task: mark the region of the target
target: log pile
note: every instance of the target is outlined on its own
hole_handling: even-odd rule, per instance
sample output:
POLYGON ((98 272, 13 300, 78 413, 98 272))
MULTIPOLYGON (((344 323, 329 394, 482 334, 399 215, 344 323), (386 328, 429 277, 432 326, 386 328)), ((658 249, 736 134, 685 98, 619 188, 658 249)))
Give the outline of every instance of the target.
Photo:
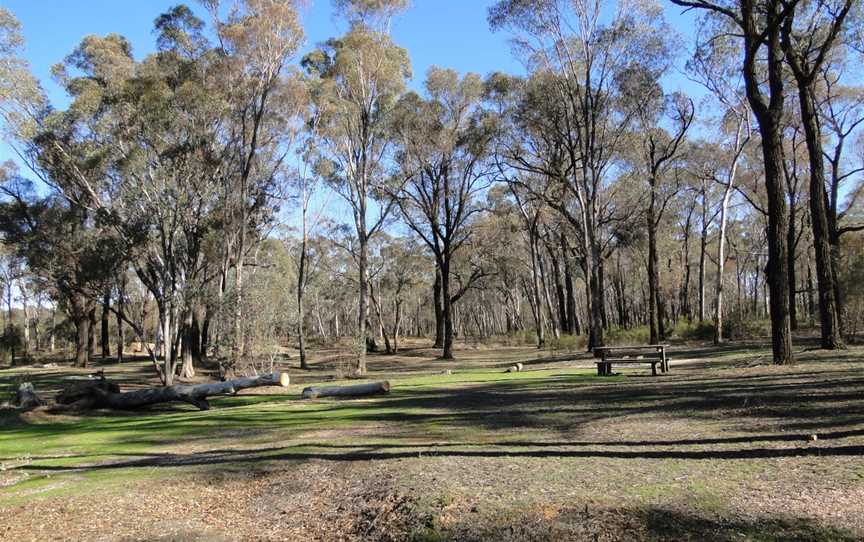
POLYGON ((98 408, 105 408, 121 410, 133 410, 157 404, 172 402, 185 402, 204 410, 209 410, 208 396, 218 395, 232 395, 243 389, 268 386, 288 387, 290 381, 288 373, 272 373, 255 377, 241 378, 220 382, 191 385, 182 384, 178 385, 121 392, 117 384, 103 379, 79 382, 68 386, 58 394, 56 410, 84 410, 98 408))

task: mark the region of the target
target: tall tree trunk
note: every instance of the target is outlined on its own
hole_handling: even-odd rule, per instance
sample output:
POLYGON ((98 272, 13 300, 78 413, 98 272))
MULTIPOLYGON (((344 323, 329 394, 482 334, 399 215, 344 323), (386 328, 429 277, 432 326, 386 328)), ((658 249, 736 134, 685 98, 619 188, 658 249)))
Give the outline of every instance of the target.
MULTIPOLYGON (((358 369, 361 374, 365 374, 367 369, 366 364, 366 354, 370 347, 374 347, 374 340, 370 342, 368 335, 367 325, 368 315, 368 276, 367 269, 368 247, 368 240, 366 236, 365 224, 358 224, 359 258, 358 256, 359 288, 358 319, 358 369)), ((365 211, 362 215, 365 221, 365 211)))
POLYGON ((109 328, 110 306, 110 291, 103 294, 101 316, 100 342, 101 350, 101 357, 106 358, 110 357, 110 343, 109 328))
POLYGON ((531 274, 532 281, 531 286, 532 306, 534 310, 534 317, 536 329, 537 343, 538 348, 545 346, 545 325, 543 315, 543 303, 541 295, 540 275, 539 266, 539 257, 537 245, 536 222, 534 223, 529 223, 528 230, 530 258, 531 260, 531 274))
POLYGON ((561 268, 560 263, 555 251, 552 247, 548 247, 553 272, 552 277, 556 294, 559 323, 559 328, 565 333, 570 333, 568 326, 568 321, 567 306, 564 291, 561 280, 561 268))
MULTIPOLYGON (((746 141, 743 137, 742 131, 747 123, 748 131, 747 140, 749 140, 749 117, 739 117, 735 140, 735 153, 729 168, 727 179, 721 203, 717 257, 716 291, 714 321, 714 343, 718 345, 723 343, 724 277, 726 258, 725 250, 728 219, 728 210, 737 175, 738 164, 746 141)), ((704 263, 706 239, 706 233, 703 229, 701 264, 700 271, 703 275, 701 280, 704 288, 704 263)), ((740 281, 739 283, 739 309, 740 307, 740 281)), ((704 305, 700 310, 704 315, 704 305)), ((704 300, 704 289, 701 295, 704 300)))
POLYGON ((809 319, 811 326, 815 324, 816 304, 814 292, 815 289, 814 284, 811 260, 809 256, 809 251, 808 249, 807 270, 807 304, 809 319))
POLYGON ((444 331, 443 350, 441 358, 445 360, 450 360, 454 358, 453 352, 454 334, 453 307, 450 292, 450 283, 449 262, 445 257, 440 265, 441 269, 441 284, 443 307, 444 331))
POLYGON ((796 300, 796 272, 795 268, 796 258, 795 252, 796 240, 796 231, 795 224, 797 211, 795 203, 790 200, 789 213, 789 221, 787 237, 788 252, 787 255, 787 264, 789 276, 788 287, 790 328, 793 332, 798 329, 797 307, 796 300))
POLYGON ((563 231, 561 235, 562 241, 562 249, 564 265, 564 281, 566 294, 567 316, 567 322, 566 329, 569 334, 578 334, 577 323, 575 292, 573 280, 572 264, 570 262, 569 251, 563 231))
POLYGON ((184 312, 181 343, 181 355, 182 359, 181 376, 184 380, 194 378, 195 374, 193 350, 194 348, 194 343, 198 342, 199 338, 195 332, 193 324, 194 318, 192 308, 186 308, 184 312))
POLYGON ((87 348, 88 359, 95 357, 95 339, 96 317, 96 305, 92 303, 88 311, 88 325, 87 348))
POLYGON ((752 4, 742 4, 742 25, 745 55, 743 67, 743 73, 748 101, 757 119, 760 132, 764 167, 768 217, 768 258, 767 275, 770 291, 770 309, 773 362, 779 365, 794 363, 789 316, 787 253, 788 249, 786 238, 788 214, 782 164, 781 122, 784 111, 784 67, 780 41, 780 28, 783 22, 781 2, 771 2, 765 14, 759 14, 760 20, 764 15, 766 31, 761 30, 752 4), (768 81, 767 100, 762 85, 766 75, 757 69, 758 56, 764 44, 765 52, 765 68, 768 81))
POLYGON ((768 249, 769 256, 766 274, 770 297, 770 317, 772 325, 772 348, 774 363, 780 365, 794 363, 792 347, 789 311, 787 254, 789 249, 786 242, 786 234, 788 216, 782 171, 782 150, 779 129, 773 121, 765 122, 760 118, 760 129, 763 130, 762 139, 763 154, 765 158, 765 172, 768 201, 768 249))
POLYGON ((304 370, 308 369, 307 354, 305 344, 305 325, 304 302, 304 295, 306 278, 307 236, 306 214, 304 207, 301 243, 299 259, 297 283, 296 289, 297 311, 298 325, 297 329, 300 364, 300 368, 304 370))
POLYGON ((649 203, 646 215, 648 240, 648 256, 647 260, 648 284, 649 339, 651 345, 660 343, 659 319, 660 319, 658 303, 659 291, 659 275, 656 236, 655 203, 656 199, 656 195, 654 186, 656 181, 652 179, 649 199, 649 203))
POLYGON ((86 368, 89 360, 88 349, 90 324, 87 310, 83 306, 73 310, 71 315, 76 329, 75 346, 76 357, 75 360, 75 366, 81 368, 86 368))
POLYGON ((124 321, 125 315, 126 283, 126 277, 125 273, 121 273, 118 283, 118 298, 116 315, 117 337, 117 359, 118 363, 123 362, 125 342, 125 325, 124 321))
POLYGON ((560 330, 557 324, 557 318, 551 302, 551 298, 548 286, 548 275, 545 270, 544 259, 538 249, 538 266, 539 276, 542 287, 543 296, 549 320, 555 339, 560 339, 560 330))
POLYGON ((436 269, 436 274, 433 289, 433 302, 435 321, 435 340, 433 344, 433 348, 443 348, 444 338, 444 311, 441 292, 442 288, 441 274, 440 269, 436 269))
POLYGON ((814 245, 819 296, 819 308, 821 328, 821 347, 827 349, 841 349, 845 347, 841 334, 839 313, 837 302, 837 287, 831 247, 827 211, 828 204, 825 189, 825 178, 823 152, 821 140, 822 136, 815 107, 816 99, 812 86, 795 74, 799 87, 799 103, 807 144, 810 169, 810 213, 814 245))

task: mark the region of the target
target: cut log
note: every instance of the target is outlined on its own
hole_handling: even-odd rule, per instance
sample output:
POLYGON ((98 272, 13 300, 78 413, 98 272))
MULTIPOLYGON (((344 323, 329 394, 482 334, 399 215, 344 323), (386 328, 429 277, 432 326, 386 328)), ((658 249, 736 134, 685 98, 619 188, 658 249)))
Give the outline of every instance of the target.
POLYGON ((209 409, 208 396, 234 394, 243 389, 268 386, 288 387, 290 381, 288 373, 273 373, 249 378, 242 378, 221 382, 192 385, 179 385, 157 388, 151 388, 120 393, 115 392, 103 385, 94 385, 105 381, 96 381, 81 395, 73 402, 65 404, 74 409, 105 408, 124 410, 133 410, 156 404, 172 402, 185 402, 204 410, 209 409))
POLYGON ((44 401, 37 395, 33 384, 29 382, 26 382, 19 385, 18 389, 16 390, 15 405, 20 408, 28 410, 35 408, 44 404, 44 401))
POLYGON ((388 381, 345 386, 308 387, 303 390, 302 395, 303 399, 313 399, 321 397, 360 396, 364 396, 389 393, 390 389, 390 385, 388 381))
POLYGON ((96 395, 100 392, 119 394, 120 390, 119 385, 114 382, 107 380, 102 376, 98 379, 89 379, 75 380, 65 383, 62 390, 58 394, 55 399, 58 404, 69 405, 96 395))

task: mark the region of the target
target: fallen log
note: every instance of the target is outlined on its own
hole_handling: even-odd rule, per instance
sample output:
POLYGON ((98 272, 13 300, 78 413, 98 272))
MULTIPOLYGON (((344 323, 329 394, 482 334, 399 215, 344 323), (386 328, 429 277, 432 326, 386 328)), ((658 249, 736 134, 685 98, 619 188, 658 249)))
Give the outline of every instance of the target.
POLYGON ((364 396, 389 393, 390 389, 390 385, 388 381, 378 382, 363 384, 344 386, 308 387, 303 390, 302 395, 303 399, 315 399, 321 397, 364 396))
POLYGON ((105 381, 94 381, 91 386, 77 388, 74 402, 61 403, 61 399, 69 402, 69 396, 58 396, 58 404, 65 404, 68 409, 107 408, 121 410, 133 410, 156 404, 171 402, 185 402, 193 405, 202 410, 209 410, 209 404, 207 400, 208 396, 234 394, 243 389, 268 386, 288 387, 290 381, 288 373, 273 373, 255 377, 234 379, 229 381, 192 385, 179 385, 157 388, 151 388, 126 392, 115 392, 108 386, 100 383, 105 381))

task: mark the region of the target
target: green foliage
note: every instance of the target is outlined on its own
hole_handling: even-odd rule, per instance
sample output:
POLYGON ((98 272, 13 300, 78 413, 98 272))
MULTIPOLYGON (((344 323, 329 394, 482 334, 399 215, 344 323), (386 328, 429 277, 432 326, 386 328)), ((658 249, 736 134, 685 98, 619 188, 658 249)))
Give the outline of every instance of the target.
POLYGON ((23 336, 20 327, 13 325, 8 325, 3 331, 2 335, 0 335, 0 350, 7 352, 14 352, 18 355, 23 345, 23 336))
POLYGON ((584 351, 587 346, 587 337, 584 335, 576 335, 562 334, 557 339, 553 336, 547 339, 547 348, 554 352, 571 352, 584 351))
POLYGON ((605 344, 610 345, 645 344, 649 344, 650 340, 650 331, 648 326, 638 326, 630 329, 618 328, 613 328, 606 332, 604 339, 605 344))
POLYGON ((691 341, 697 341, 712 340, 714 337, 714 325, 710 322, 695 322, 687 320, 680 320, 675 327, 673 331, 673 335, 681 339, 691 341))
POLYGON ((725 338, 732 339, 744 339, 763 338, 770 335, 770 320, 765 320, 749 319, 740 317, 737 315, 732 315, 723 322, 723 334, 725 338))

